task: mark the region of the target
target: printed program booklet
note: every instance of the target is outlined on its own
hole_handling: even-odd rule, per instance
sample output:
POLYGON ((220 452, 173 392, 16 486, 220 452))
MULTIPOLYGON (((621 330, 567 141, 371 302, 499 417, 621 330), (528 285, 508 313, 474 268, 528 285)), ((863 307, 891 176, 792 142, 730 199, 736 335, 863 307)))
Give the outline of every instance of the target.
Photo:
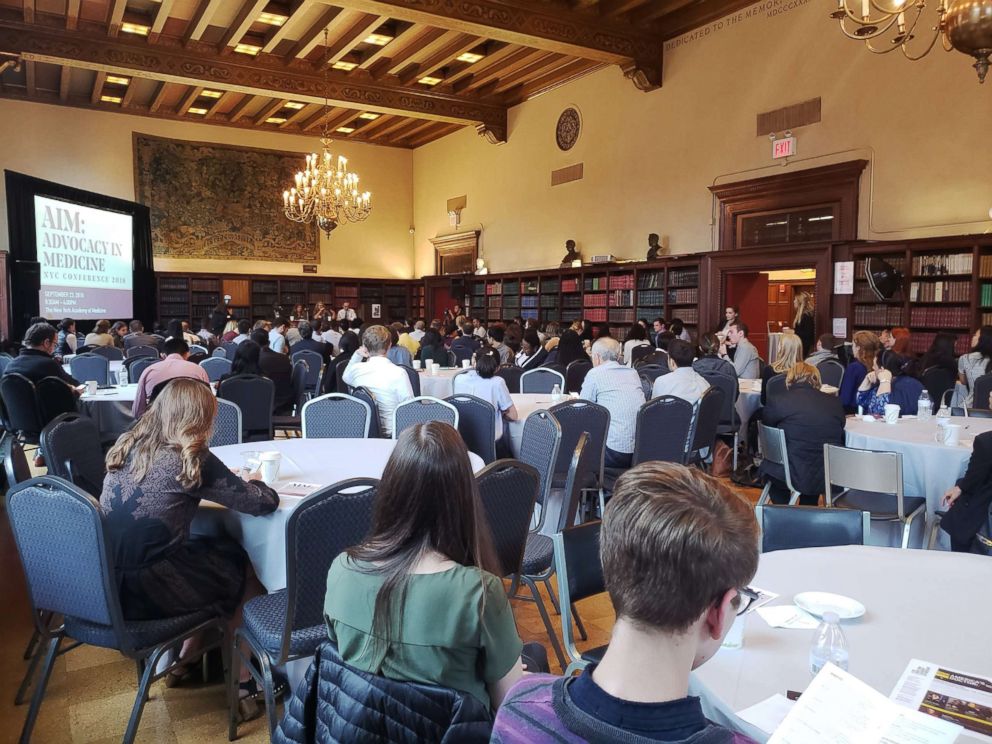
POLYGON ((992 678, 950 669, 935 663, 911 659, 890 697, 893 701, 936 718, 962 726, 969 737, 992 744, 992 678))

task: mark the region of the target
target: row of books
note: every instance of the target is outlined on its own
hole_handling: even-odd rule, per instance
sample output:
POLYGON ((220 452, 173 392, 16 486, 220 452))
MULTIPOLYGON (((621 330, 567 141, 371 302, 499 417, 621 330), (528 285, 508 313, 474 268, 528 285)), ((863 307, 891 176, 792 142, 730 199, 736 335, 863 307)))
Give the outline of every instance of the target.
POLYGON ((971 283, 966 281, 913 281, 910 287, 910 302, 969 302, 971 293, 971 283))
POLYGON ((664 289, 653 289, 651 290, 640 290, 638 293, 638 303, 646 305, 653 305, 660 306, 664 304, 664 289))
POLYGON ((682 308, 672 313, 671 319, 681 319, 685 325, 696 325, 699 321, 699 313, 698 308, 682 308))
POLYGON ((609 278, 609 289, 634 289, 634 273, 627 274, 611 275, 609 278))
POLYGON ((981 325, 992 325, 992 313, 982 313, 981 318, 981 325))
MULTIPOLYGON (((877 302, 878 298, 865 281, 856 281, 853 296, 853 302, 877 302)), ((902 292, 900 289, 889 299, 902 301, 902 292)))
POLYGON ((901 306, 879 304, 877 305, 855 305, 854 310, 854 325, 862 327, 900 326, 904 325, 903 318, 903 311, 901 306))
POLYGON ((585 277, 583 281, 583 287, 585 292, 594 291, 606 290, 608 286, 607 278, 604 276, 602 277, 585 277))
POLYGON ((980 292, 980 306, 984 307, 988 307, 992 306, 992 284, 985 283, 981 285, 980 292))
POLYGON ((528 295, 520 298, 521 303, 521 307, 526 308, 534 308, 538 307, 538 299, 537 295, 528 295))
POLYGON ((633 305, 633 289, 618 289, 610 292, 610 306, 628 306, 633 305))
POLYGON ((591 308, 585 311, 585 318, 591 322, 607 322, 608 312, 605 307, 603 308, 591 308))
POLYGON ((208 292, 219 292, 219 281, 211 279, 190 279, 190 288, 193 291, 208 292))
POLYGON ((168 277, 164 278, 160 278, 158 285, 160 290, 188 290, 188 282, 185 278, 175 277, 168 277))
POLYGON ((583 307, 606 307, 608 295, 605 293, 588 293, 583 295, 583 307))
POLYGON ((502 283, 487 283, 485 289, 485 293, 490 296, 497 295, 502 295, 502 283))
POLYGON ((992 255, 981 255, 979 261, 979 276, 982 278, 988 278, 992 277, 992 255))
POLYGON ((578 278, 572 278, 570 279, 561 279, 561 292, 579 292, 579 282, 578 278))
POLYGON ((638 289, 650 289, 663 288, 665 284, 665 271, 656 271, 658 272, 641 273, 638 278, 638 289))
POLYGON ((912 307, 910 313, 910 323, 912 327, 943 328, 969 328, 972 321, 970 307, 912 307))
POLYGON ((184 292, 178 292, 173 290, 167 291, 160 288, 159 299, 160 297, 160 303, 186 303, 188 299, 188 294, 184 292))
POLYGON ((560 282, 556 279, 546 279, 541 281, 540 286, 540 291, 543 293, 556 293, 560 291, 560 282))
POLYGON ((913 275, 927 275, 958 274, 971 273, 973 266, 973 255, 968 253, 946 255, 946 254, 917 256, 912 259, 911 268, 913 275))
POLYGON ((632 324, 635 319, 635 312, 633 308, 627 309, 613 309, 609 310, 609 323, 619 323, 632 324))
POLYGON ((689 304, 698 302, 698 288, 691 289, 672 289, 668 290, 668 304, 689 304))
MULTIPOLYGON (((911 334, 910 341, 910 349, 915 355, 924 354, 931 346, 936 335, 936 332, 916 332, 911 334)), ((967 353, 970 349, 971 336, 968 334, 959 334, 955 340, 955 353, 959 355, 967 353)))
POLYGON ((676 287, 693 286, 697 286, 699 282, 699 273, 698 269, 674 269, 669 272, 669 286, 676 287))

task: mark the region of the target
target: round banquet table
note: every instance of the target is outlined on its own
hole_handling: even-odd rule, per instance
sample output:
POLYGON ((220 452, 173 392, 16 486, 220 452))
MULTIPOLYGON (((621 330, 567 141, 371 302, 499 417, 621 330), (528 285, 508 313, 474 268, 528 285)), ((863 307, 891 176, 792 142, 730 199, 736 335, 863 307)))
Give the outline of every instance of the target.
MULTIPOLYGON (((949 668, 986 676, 992 675, 992 654, 988 652, 987 619, 992 613, 992 598, 982 588, 992 584, 992 559, 978 555, 856 546, 781 551, 763 554, 752 585, 779 595, 770 605, 790 604, 796 592, 823 590, 855 598, 866 606, 867 612, 861 619, 841 622, 850 650, 849 672, 888 697, 911 658, 939 663, 949 668)), ((810 682, 808 655, 814 631, 773 628, 753 612, 744 616, 744 641, 742 649, 723 648, 695 673, 704 684, 734 710, 741 710, 778 693, 804 690, 810 682)), ((970 741, 965 734, 958 741, 970 741)))
POLYGON ((742 441, 746 441, 748 423, 753 415, 762 407, 760 398, 763 382, 759 379, 738 379, 739 395, 736 405, 736 409, 741 422, 740 434, 742 441))
MULTIPOLYGON (((360 477, 380 478, 396 441, 384 439, 310 439, 294 438, 215 447, 211 450, 226 466, 237 469, 243 465, 241 452, 277 450, 283 455, 278 477, 273 486, 277 491, 291 481, 328 485, 347 479, 360 477)), ((202 501, 191 530, 197 534, 229 534, 242 545, 250 558, 256 574, 269 592, 286 587, 285 540, 285 526, 289 515, 304 497, 280 495, 280 506, 271 515, 251 516, 228 509, 212 502, 202 501)), ((469 453, 473 469, 476 473, 484 467, 484 462, 477 455, 469 453)))
MULTIPOLYGON (((504 425, 508 425, 511 451, 514 458, 519 457, 524 423, 529 415, 538 410, 546 410, 557 403, 551 399, 550 393, 542 393, 540 394, 511 394, 511 398, 517 411, 518 417, 517 421, 504 422, 504 425)), ((568 400, 569 396, 563 396, 559 402, 568 400)), ((578 398, 577 393, 574 397, 578 398)))
POLYGON ((102 443, 112 443, 133 425, 132 407, 137 391, 137 383, 97 391, 92 395, 84 391, 79 400, 80 411, 95 422, 99 430, 102 443))
POLYGON ((443 399, 449 397, 453 392, 453 385, 452 381, 455 375, 462 371, 462 368, 454 367, 444 367, 439 369, 437 374, 433 375, 424 370, 419 371, 422 396, 430 396, 443 399))
MULTIPOLYGON (((109 363, 109 372, 114 381, 116 380, 119 373, 123 366, 123 360, 111 360, 109 363)), ((63 366, 64 371, 68 374, 71 374, 70 364, 67 361, 63 366)), ((85 380, 80 380, 80 382, 85 382, 85 380)))

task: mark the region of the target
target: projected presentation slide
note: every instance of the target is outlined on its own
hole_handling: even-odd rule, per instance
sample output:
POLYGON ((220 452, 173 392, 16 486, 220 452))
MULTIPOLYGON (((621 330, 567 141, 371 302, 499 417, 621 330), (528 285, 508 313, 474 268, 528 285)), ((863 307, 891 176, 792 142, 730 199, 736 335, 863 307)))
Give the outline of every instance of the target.
POLYGON ((50 319, 69 317, 76 319, 127 319, 133 315, 132 288, 133 274, 132 257, 133 239, 132 216, 35 195, 35 220, 37 255, 40 266, 39 314, 50 319))

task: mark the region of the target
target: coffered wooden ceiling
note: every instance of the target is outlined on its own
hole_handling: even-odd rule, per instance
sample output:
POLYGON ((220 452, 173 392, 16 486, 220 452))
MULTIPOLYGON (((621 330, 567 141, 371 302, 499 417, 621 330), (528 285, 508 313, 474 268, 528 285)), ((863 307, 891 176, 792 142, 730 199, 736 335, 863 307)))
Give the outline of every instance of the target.
POLYGON ((746 5, 754 0, 334 0, 0 0, 0 62, 13 61, 0 76, 0 96, 164 118, 292 133, 318 134, 326 123, 334 138, 403 147, 418 147, 465 126, 473 126, 491 142, 505 142, 507 108, 606 65, 618 64, 636 87, 648 92, 661 86, 664 41, 746 5))

